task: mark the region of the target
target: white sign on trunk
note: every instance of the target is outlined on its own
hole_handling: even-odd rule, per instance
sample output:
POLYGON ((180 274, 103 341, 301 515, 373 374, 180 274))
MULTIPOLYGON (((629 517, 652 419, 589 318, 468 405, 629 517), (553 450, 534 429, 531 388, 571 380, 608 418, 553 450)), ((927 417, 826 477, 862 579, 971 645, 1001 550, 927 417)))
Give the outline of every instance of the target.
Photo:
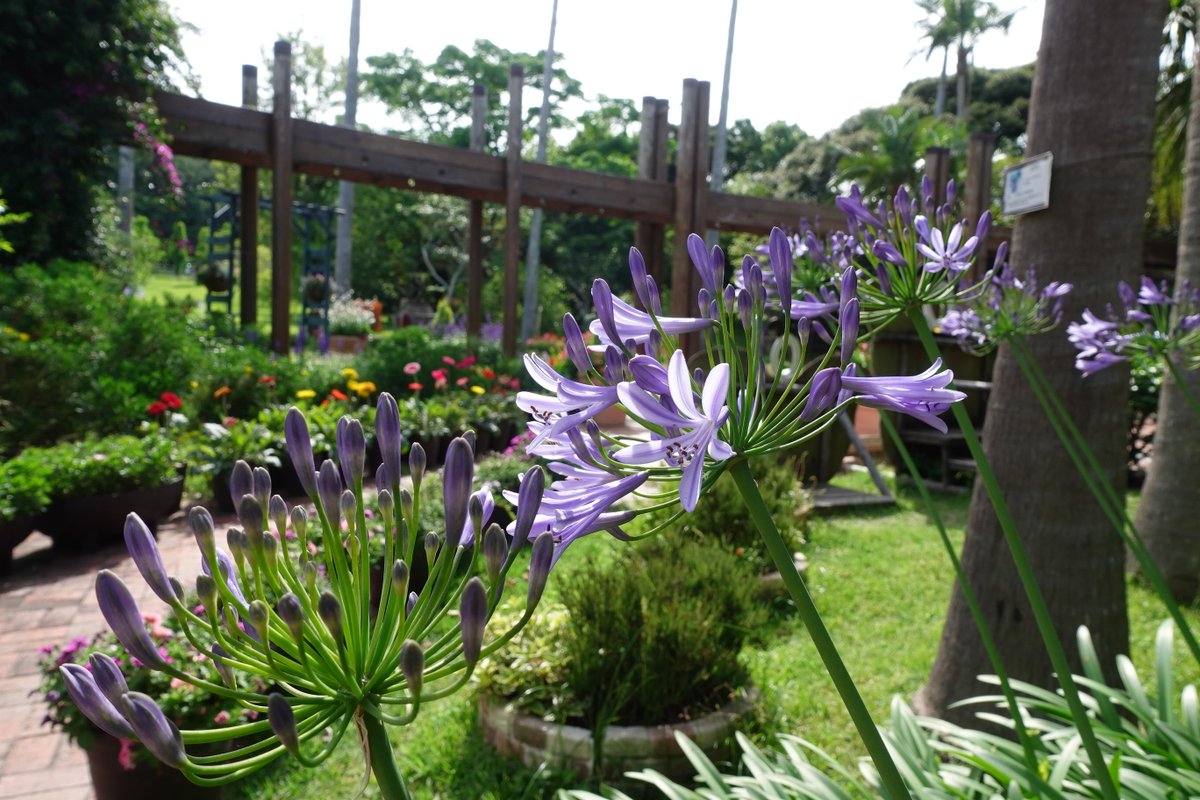
POLYGON ((1033 157, 1014 167, 1007 170, 1004 175, 1004 183, 1002 208, 1004 215, 1017 215, 1048 208, 1049 204, 1052 164, 1052 153, 1046 152, 1033 157))

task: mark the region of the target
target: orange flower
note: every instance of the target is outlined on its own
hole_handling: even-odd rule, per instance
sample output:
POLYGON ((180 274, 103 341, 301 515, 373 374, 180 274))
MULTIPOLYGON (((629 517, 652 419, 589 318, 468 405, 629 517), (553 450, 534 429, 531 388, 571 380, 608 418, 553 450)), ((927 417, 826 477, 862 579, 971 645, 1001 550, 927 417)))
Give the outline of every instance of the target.
POLYGON ((331 390, 331 396, 336 400, 343 401, 349 398, 347 395, 336 388, 331 390))
POLYGON ((213 396, 216 400, 226 396, 230 394, 232 390, 228 385, 224 385, 219 388, 213 392, 213 396))

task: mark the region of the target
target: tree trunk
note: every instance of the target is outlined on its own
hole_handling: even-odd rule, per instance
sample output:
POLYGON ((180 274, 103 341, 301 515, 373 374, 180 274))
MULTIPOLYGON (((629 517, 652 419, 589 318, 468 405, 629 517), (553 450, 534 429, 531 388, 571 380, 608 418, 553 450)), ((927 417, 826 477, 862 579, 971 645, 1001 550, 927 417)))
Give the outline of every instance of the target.
MULTIPOLYGON (((719 193, 723 186, 723 174, 726 160, 728 135, 727 122, 729 90, 737 10, 737 0, 732 0, 724 67, 720 110, 715 137, 711 166, 710 191, 719 193)), ((718 232, 710 229, 706 234, 706 243, 710 248, 717 244, 718 232)))
POLYGON ((943 48, 943 62, 937 85, 937 90, 934 111, 934 117, 939 119, 944 112, 947 95, 947 73, 949 46, 943 48))
MULTIPOLYGON (((1152 458, 1136 519, 1136 525, 1175 597, 1181 601, 1193 602, 1200 587, 1200 528, 1195 513, 1200 497, 1200 423, 1171 376, 1164 377, 1159 403, 1152 458)), ((1177 287, 1187 280, 1193 287, 1200 286, 1200 74, 1193 69, 1190 112, 1187 127, 1184 188, 1175 282, 1177 287)), ((1192 396, 1200 396, 1200 372, 1185 373, 1192 396)), ((1199 40, 1196 45, 1196 55, 1200 56, 1199 40)))
POLYGON ((967 117, 968 101, 968 82, 969 74, 968 49, 960 39, 957 51, 956 84, 956 115, 959 120, 965 121, 967 117))
MULTIPOLYGON (((1128 3, 1117 0, 1048 0, 1030 108, 1028 152, 1053 151, 1054 169, 1050 209, 1019 217, 1014 232, 1012 258, 1018 272, 1036 264, 1042 281, 1061 280, 1075 284, 1065 312, 1068 319, 1116 299, 1116 281, 1133 279, 1141 262, 1143 218, 1150 175, 1158 49, 1167 2, 1128 3)), ((1060 445, 1006 346, 998 354, 983 441, 1064 643, 1077 669, 1075 634, 1078 625, 1088 625, 1107 668, 1128 644, 1122 545, 1060 445)), ((961 559, 1012 677, 1049 688, 1055 683, 1051 668, 987 494, 976 482, 961 559)), ((1083 380, 1073 367, 1073 348, 1061 331, 1031 339, 1030 346, 1114 484, 1124 490, 1128 373, 1113 368, 1083 380)), ((963 597, 954 590, 930 680, 916 701, 922 711, 973 724, 975 710, 947 710, 951 703, 986 691, 975 676, 993 672, 963 597)))
MULTIPOLYGON (((347 293, 351 291, 352 235, 352 226, 354 199, 354 183, 342 180, 339 184, 338 206, 342 212, 337 218, 335 256, 335 285, 338 292, 347 293)), ((353 0, 350 33, 350 48, 347 66, 345 97, 346 102, 343 126, 350 128, 355 127, 358 92, 358 53, 360 33, 360 20, 361 0, 353 0)))
MULTIPOLYGON (((521 336, 523 342, 535 335, 538 317, 538 287, 540 263, 540 241, 544 211, 540 207, 534 209, 532 213, 527 249, 521 336)), ((543 75, 543 97, 539 116, 537 162, 544 163, 546 159, 550 105, 550 93, 553 74, 554 46, 558 0, 553 0, 549 42, 545 55, 543 75)))

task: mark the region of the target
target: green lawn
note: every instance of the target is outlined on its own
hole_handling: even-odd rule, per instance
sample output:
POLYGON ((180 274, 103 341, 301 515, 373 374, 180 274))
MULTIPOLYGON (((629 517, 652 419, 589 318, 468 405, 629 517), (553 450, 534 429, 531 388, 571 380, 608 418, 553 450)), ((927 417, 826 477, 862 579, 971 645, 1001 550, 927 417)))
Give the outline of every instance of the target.
MULTIPOLYGON (((162 302, 170 298, 177 300, 189 299, 203 306, 206 295, 205 287, 197 284, 193 276, 179 276, 164 272, 154 272, 141 288, 145 298, 149 300, 162 302)), ((257 327, 264 336, 269 334, 271 323, 270 295, 260 288, 257 300, 257 327)), ((289 328, 293 335, 298 329, 297 321, 301 310, 301 304, 298 296, 292 296, 289 305, 289 328)), ((240 295, 239 286, 235 285, 233 293, 231 315, 235 321, 240 320, 240 295)), ((224 313, 224 305, 217 305, 218 313, 224 313)))
MULTIPOLYGON (((850 670, 877 721, 885 718, 892 695, 911 696, 926 678, 937 647, 951 583, 951 568, 914 491, 901 490, 900 508, 843 513, 813 518, 806 552, 809 557, 808 584, 850 670)), ((562 776, 540 773, 503 760, 479 742, 472 695, 467 693, 424 709, 415 725, 393 732, 398 760, 416 798, 488 798, 551 797, 555 788, 572 784, 562 776)), ((840 701, 797 617, 781 605, 745 655, 753 680, 763 694, 763 709, 754 738, 764 742, 780 731, 797 734, 832 752, 843 763, 852 764, 862 751, 840 701)), ((323 768, 311 772, 285 762, 226 790, 226 800, 281 799, 299 796, 353 797, 364 781, 364 761, 358 746, 347 742, 323 768)), ((1154 631, 1166 614, 1154 595, 1139 586, 1132 586, 1129 599, 1134 662, 1150 673, 1154 631)), ((558 569, 570 569, 590 558, 603 557, 622 545, 605 536, 593 536, 573 547, 558 569)), ((960 542, 970 496, 938 495, 939 508, 956 541, 960 542)), ((1196 680, 1196 665, 1180 660, 1180 679, 1196 680)), ((843 481, 865 490, 866 476, 849 475, 843 481)), ((372 783, 361 796, 379 796, 372 783)), ((1200 613, 1189 613, 1200 625, 1200 613)))

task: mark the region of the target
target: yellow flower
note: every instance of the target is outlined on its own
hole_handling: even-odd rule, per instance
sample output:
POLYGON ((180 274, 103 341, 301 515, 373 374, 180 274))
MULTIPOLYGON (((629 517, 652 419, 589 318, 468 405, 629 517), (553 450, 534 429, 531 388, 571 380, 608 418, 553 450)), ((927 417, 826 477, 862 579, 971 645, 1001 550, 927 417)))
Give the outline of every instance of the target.
POLYGON ((20 341, 25 342, 30 341, 30 334, 23 332, 19 332, 17 335, 20 341))
POLYGON ((376 386, 373 382, 367 381, 359 382, 353 389, 357 392, 360 397, 367 397, 376 391, 376 386))
POLYGON ((253 373, 254 372, 254 368, 253 367, 249 365, 245 365, 244 368, 244 372, 248 375, 253 373))
POLYGON ((224 385, 219 388, 213 392, 213 396, 215 399, 219 399, 231 393, 231 389, 228 385, 224 385))
POLYGON ((358 376, 357 371, 352 368, 348 367, 342 370, 342 375, 351 381, 357 380, 358 376))
POLYGON ((315 397, 315 391, 310 389, 303 389, 297 391, 295 396, 299 399, 311 399, 315 397))
POLYGON ((359 386, 362 385, 356 380, 352 378, 347 381, 347 388, 351 391, 357 391, 359 386))
POLYGON ((191 381, 190 382, 190 388, 194 389, 198 388, 199 384, 197 380, 193 380, 191 381))
POLYGON ((469 388, 471 392, 477 395, 481 395, 485 393, 485 390, 482 386, 474 385, 469 388))
POLYGON ((5 326, 2 331, 6 334, 15 335, 16 333, 15 329, 9 326, 5 326))

